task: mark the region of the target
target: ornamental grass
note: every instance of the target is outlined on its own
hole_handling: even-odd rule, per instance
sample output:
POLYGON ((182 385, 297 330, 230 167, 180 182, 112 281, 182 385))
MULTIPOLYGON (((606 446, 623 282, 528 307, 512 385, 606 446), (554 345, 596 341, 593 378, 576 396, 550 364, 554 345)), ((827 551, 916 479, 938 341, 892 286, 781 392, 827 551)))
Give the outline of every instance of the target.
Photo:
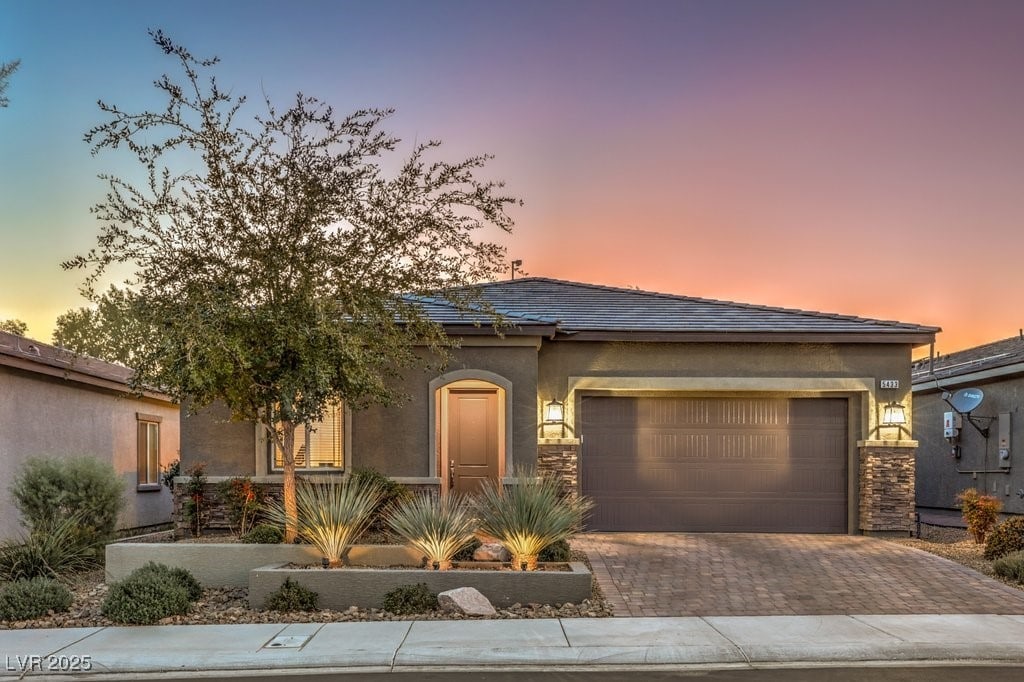
POLYGON ((440 570, 447 570, 451 568, 453 556, 473 541, 476 524, 471 503, 466 497, 453 493, 441 498, 430 495, 419 495, 400 502, 392 508, 387 518, 387 522, 392 531, 409 545, 425 555, 428 568, 435 566, 440 570))
POLYGON ((41 521, 20 539, 0 545, 0 579, 11 581, 41 577, 46 578, 58 578, 67 574, 89 569, 97 565, 102 555, 98 547, 89 541, 90 536, 81 534, 81 516, 72 515, 61 519, 41 521))
MULTIPOLYGON (((318 549, 331 567, 342 566, 344 554, 350 546, 366 529, 383 494, 378 485, 364 485, 351 481, 340 483, 313 483, 302 481, 296 487, 297 518, 296 525, 298 536, 318 549)), ((268 504, 267 515, 272 521, 282 526, 288 521, 282 503, 274 501, 268 504)))
POLYGON ((513 570, 535 570, 540 552, 553 543, 567 539, 582 528, 585 515, 593 505, 587 498, 564 496, 560 480, 548 475, 537 475, 525 470, 518 470, 508 485, 488 480, 480 488, 477 513, 481 531, 496 538, 512 555, 513 570))

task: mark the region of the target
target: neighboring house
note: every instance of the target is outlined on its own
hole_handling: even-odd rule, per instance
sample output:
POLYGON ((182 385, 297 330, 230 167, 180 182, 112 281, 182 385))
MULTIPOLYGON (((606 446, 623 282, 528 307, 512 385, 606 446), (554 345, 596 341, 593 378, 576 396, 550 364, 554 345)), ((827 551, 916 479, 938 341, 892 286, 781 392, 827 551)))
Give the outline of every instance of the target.
POLYGON ((917 500, 918 506, 930 508, 952 508, 957 505, 955 496, 963 490, 971 487, 1000 498, 1005 512, 1024 514, 1024 416, 1020 413, 1024 400, 1024 333, 1017 336, 915 363, 913 367, 914 431, 920 442, 917 457, 918 481, 917 500), (983 399, 969 416, 960 416, 959 432, 952 438, 946 437, 944 416, 955 410, 943 397, 945 393, 954 394, 963 389, 980 389, 983 399), (1006 450, 1005 457, 1000 457, 1000 449, 1006 450))
MULTIPOLYGON (((753 531, 908 534, 914 513, 914 447, 909 426, 880 424, 887 405, 910 409, 911 348, 934 342, 936 327, 734 303, 539 278, 526 278, 482 285, 483 297, 516 326, 500 335, 438 298, 415 300, 460 343, 444 374, 409 371, 399 388, 412 399, 402 407, 350 411, 340 406, 321 427, 301 437, 300 463, 306 475, 348 472, 354 467, 373 467, 419 489, 473 491, 481 479, 504 478, 518 465, 536 466, 559 476, 568 490, 590 496, 596 504, 587 527, 598 530, 753 531)), ((264 482, 280 482, 280 460, 256 425, 228 422, 225 410, 213 408, 182 419, 182 464, 206 461, 210 476, 251 475, 264 482)))
POLYGON ((125 508, 118 523, 119 528, 137 528, 170 522, 172 501, 170 493, 160 480, 160 466, 178 458, 179 434, 179 408, 164 394, 147 391, 143 397, 131 395, 128 384, 132 370, 8 333, 0 331, 0 476, 6 482, 0 494, 0 539, 16 538, 21 532, 20 517, 6 488, 30 456, 67 457, 91 456, 111 463, 124 482, 125 508))

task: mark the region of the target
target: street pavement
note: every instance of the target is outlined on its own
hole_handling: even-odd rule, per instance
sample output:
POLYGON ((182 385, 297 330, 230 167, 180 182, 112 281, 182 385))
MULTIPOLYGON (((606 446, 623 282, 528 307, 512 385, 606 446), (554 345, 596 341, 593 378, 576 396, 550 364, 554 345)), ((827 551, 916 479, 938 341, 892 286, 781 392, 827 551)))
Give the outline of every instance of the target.
POLYGON ((72 672, 85 679, 133 679, 161 674, 202 677, 233 671, 342 672, 573 670, 695 670, 768 668, 781 665, 875 666, 914 663, 943 664, 973 662, 1024 666, 1024 615, 902 615, 756 616, 447 621, 121 627, 0 631, 1 678, 67 679, 72 672))

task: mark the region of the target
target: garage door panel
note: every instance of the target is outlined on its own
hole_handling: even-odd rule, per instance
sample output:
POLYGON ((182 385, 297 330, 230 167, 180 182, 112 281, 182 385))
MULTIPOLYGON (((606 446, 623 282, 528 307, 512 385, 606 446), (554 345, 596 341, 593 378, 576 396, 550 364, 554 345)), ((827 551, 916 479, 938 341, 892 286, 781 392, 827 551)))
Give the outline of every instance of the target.
POLYGON ((584 437, 581 476, 583 492, 596 502, 588 527, 599 530, 664 530, 780 532, 846 532, 847 503, 847 403, 843 399, 647 398, 585 397, 580 410, 584 437))
POLYGON ((662 499, 649 497, 615 497, 610 504, 597 509, 591 514, 590 525, 602 527, 618 527, 640 523, 646 531, 676 532, 680 530, 676 518, 688 519, 687 532, 778 532, 779 527, 787 527, 787 532, 818 533, 822 524, 845 524, 844 511, 832 509, 823 515, 820 510, 820 500, 813 500, 782 503, 777 500, 763 500, 755 510, 747 500, 720 499, 714 502, 699 500, 662 499))

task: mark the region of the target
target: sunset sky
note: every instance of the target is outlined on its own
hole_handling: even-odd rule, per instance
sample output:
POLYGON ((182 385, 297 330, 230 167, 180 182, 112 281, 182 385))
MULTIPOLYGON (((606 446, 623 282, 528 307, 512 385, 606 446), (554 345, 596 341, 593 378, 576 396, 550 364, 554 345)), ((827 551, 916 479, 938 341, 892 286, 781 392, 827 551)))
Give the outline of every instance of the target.
POLYGON ((76 291, 84 273, 61 271, 59 263, 93 246, 99 226, 88 209, 104 195, 98 172, 126 173, 121 156, 91 156, 82 134, 101 121, 97 98, 137 111, 162 105, 150 82, 174 65, 151 44, 146 28, 160 28, 200 56, 219 55, 219 82, 239 93, 285 101, 298 91, 324 98, 342 112, 364 107, 394 107, 389 129, 408 143, 439 137, 450 160, 485 151, 497 156, 487 170, 526 202, 514 215, 517 229, 503 241, 528 274, 942 326, 936 349, 945 352, 1018 334, 1024 315, 1024 1, 872 1, 476 2, 63 2, 0 0, 0 61, 23 60, 7 91, 11 107, 0 110, 0 315, 26 320, 31 336, 48 342, 57 314, 86 303, 76 291))

